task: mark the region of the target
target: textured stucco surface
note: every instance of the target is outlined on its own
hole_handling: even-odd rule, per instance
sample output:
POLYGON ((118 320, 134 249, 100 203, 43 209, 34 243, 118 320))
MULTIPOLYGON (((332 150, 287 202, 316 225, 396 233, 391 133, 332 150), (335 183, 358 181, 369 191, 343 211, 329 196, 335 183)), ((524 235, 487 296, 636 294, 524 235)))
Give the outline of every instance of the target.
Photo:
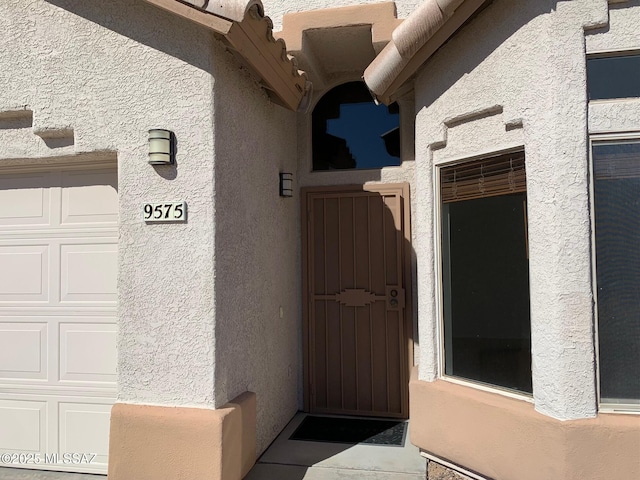
POLYGON ((299 283, 298 200, 278 197, 278 171, 296 172, 296 115, 271 103, 257 83, 209 32, 143 2, 116 1, 97 4, 74 0, 8 1, 0 21, 3 67, 0 71, 0 161, 2 165, 67 161, 118 161, 120 208, 119 279, 118 400, 124 403, 218 408, 248 389, 258 394, 258 449, 263 450, 298 409, 300 289, 299 283), (176 167, 153 167, 147 164, 147 130, 160 127, 174 131, 177 139, 176 167), (141 209, 144 201, 185 200, 189 206, 187 224, 144 224, 141 209), (64 131, 65 140, 45 138, 64 131))
POLYGON ((94 153, 108 151, 118 158, 120 210, 118 383, 120 401, 176 405, 213 406, 213 312, 213 207, 212 60, 210 34, 145 3, 120 0, 96 3, 73 0, 6 0, 0 18, 0 40, 2 55, 0 112, 26 108, 33 111, 33 128, 0 129, 0 162, 7 163, 12 159, 84 154, 91 160, 105 155, 94 153), (157 127, 174 130, 178 143, 177 168, 156 168, 147 164, 147 129, 157 127), (187 224, 145 225, 140 214, 143 201, 186 200, 190 219, 187 224), (35 133, 71 128, 75 136, 71 144, 52 148, 35 133))
POLYGON ((640 415, 603 414, 595 418, 560 421, 535 411, 532 405, 494 392, 487 392, 441 380, 430 382, 419 381, 413 374, 409 388, 414 402, 422 407, 414 409, 412 415, 411 441, 430 455, 478 474, 483 478, 498 480, 578 480, 635 479, 640 476, 640 415))
MULTIPOLYGON (((640 1, 635 0, 621 3, 610 9, 609 16, 609 24, 605 27, 588 31, 586 37, 587 54, 623 51, 627 50, 636 51, 640 49, 640 1)), ((636 132, 636 137, 640 137, 640 99, 631 99, 609 100, 590 102, 589 107, 589 133, 605 133, 636 132)))
MULTIPOLYGON (((284 14, 304 11, 358 5, 363 5, 375 3, 380 3, 385 0, 310 0, 306 2, 295 2, 284 0, 262 0, 265 10, 265 14, 271 18, 274 24, 274 31, 280 31, 282 28, 282 18, 284 14)), ((422 3, 422 0, 395 0, 398 18, 406 18, 416 7, 422 3)))
POLYGON ((263 451, 298 410, 298 373, 300 368, 300 244, 297 237, 299 226, 298 208, 299 198, 297 194, 292 198, 279 198, 279 171, 296 173, 296 159, 295 114, 273 104, 250 76, 237 72, 235 59, 229 53, 221 66, 214 90, 216 159, 215 164, 215 191, 216 255, 215 278, 216 341, 215 402, 218 407, 246 390, 257 393, 257 452, 263 451))
POLYGON ((475 156, 519 145, 525 147, 527 172, 530 270, 533 395, 536 411, 560 419, 592 417, 596 414, 596 384, 591 277, 586 78, 585 59, 585 30, 605 26, 608 20, 608 4, 605 0, 547 1, 514 1, 496 0, 424 66, 416 81, 416 191, 418 199, 414 220, 417 242, 421 365, 420 378, 431 382, 438 376, 438 314, 434 222, 433 164, 475 156))
MULTIPOLYGON (((640 5, 637 0, 619 3, 609 11, 605 0, 543 1, 497 0, 425 65, 416 82, 416 152, 407 152, 402 167, 369 171, 310 173, 309 115, 296 115, 270 103, 264 92, 208 32, 140 1, 85 2, 80 0, 5 0, 0 18, 0 127, 0 166, 53 161, 101 161, 118 157, 120 204, 119 305, 119 400, 123 402, 218 408, 247 389, 257 393, 257 446, 260 453, 299 407, 301 359, 300 253, 299 198, 278 198, 278 171, 296 171, 296 185, 356 184, 366 182, 411 183, 413 246, 419 257, 420 379, 433 381, 438 375, 438 329, 434 219, 433 165, 524 144, 527 157, 534 399, 536 410, 561 420, 589 417, 596 413, 589 217, 587 114, 591 132, 640 131, 639 100, 592 104, 586 108, 585 45, 589 52, 639 48, 640 5), (176 167, 152 167, 146 163, 148 128, 168 128, 176 133, 178 150, 176 167), (145 225, 140 215, 143 201, 187 200, 189 221, 185 224, 145 225)), ((361 4, 359 0, 314 0, 304 3, 264 0, 265 9, 278 31, 285 12, 361 4)), ((405 18, 421 0, 396 1, 399 18, 405 18)))
POLYGON ((218 409, 198 408, 165 407, 119 403, 113 407, 111 415, 111 431, 108 480, 195 479, 224 480, 239 479, 248 473, 255 460, 255 394, 246 391, 244 394, 218 409))

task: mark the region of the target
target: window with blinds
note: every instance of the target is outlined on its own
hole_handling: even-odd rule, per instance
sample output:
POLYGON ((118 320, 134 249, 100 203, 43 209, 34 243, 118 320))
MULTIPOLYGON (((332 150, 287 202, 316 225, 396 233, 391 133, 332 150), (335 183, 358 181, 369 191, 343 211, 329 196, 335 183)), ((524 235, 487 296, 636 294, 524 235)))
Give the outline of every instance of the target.
POLYGON ((440 173, 441 207, 441 247, 445 374, 526 393, 532 393, 529 300, 529 280, 526 217, 526 181, 524 152, 519 151, 441 168, 440 173))
POLYGON ((619 405, 626 409, 640 409, 640 140, 610 142, 594 142, 592 150, 594 181, 595 239, 599 357, 600 395, 601 404, 619 405))
POLYGON ((487 197, 512 193, 526 192, 526 180, 524 152, 516 152, 444 168, 441 171, 441 188, 442 202, 446 203, 487 197))

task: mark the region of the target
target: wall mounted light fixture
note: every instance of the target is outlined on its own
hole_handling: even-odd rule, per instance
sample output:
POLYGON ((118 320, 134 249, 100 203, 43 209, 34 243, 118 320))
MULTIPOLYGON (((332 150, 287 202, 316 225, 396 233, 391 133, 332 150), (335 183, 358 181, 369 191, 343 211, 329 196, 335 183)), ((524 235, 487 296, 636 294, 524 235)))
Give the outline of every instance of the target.
POLYGON ((150 129, 148 139, 149 147, 149 156, 148 163, 154 165, 168 165, 174 163, 174 141, 173 134, 171 131, 163 129, 150 129))
POLYGON ((293 197, 293 173, 279 172, 279 195, 282 197, 293 197))

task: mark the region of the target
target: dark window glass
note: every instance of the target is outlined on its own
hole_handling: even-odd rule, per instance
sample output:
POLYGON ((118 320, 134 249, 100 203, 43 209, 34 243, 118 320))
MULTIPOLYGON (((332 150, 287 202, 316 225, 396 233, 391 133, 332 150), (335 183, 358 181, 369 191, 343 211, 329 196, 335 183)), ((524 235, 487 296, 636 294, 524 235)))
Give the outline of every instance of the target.
POLYGON ((369 169, 400 165, 400 138, 398 105, 395 103, 388 107, 375 104, 370 94, 363 82, 351 82, 336 87, 322 97, 313 111, 312 121, 313 170, 348 169, 369 169))
POLYGON ((607 403, 640 404, 640 142, 597 143, 593 147, 596 259, 600 385, 601 402, 607 403))
POLYGON ((629 55, 627 56, 601 57, 589 58, 587 61, 587 72, 589 100, 620 98, 640 97, 640 55, 629 55))
MULTIPOLYGON (((472 200, 442 200, 442 241, 445 368, 446 374, 526 392, 532 393, 531 368, 529 293, 529 278, 526 225, 526 191, 511 193, 514 189, 513 183, 506 178, 488 176, 487 172, 500 170, 487 163, 477 183, 478 194, 472 200), (485 188, 489 184, 493 184, 493 190, 485 188), (502 183, 502 192, 497 190, 502 183)), ((440 172, 444 190, 446 178, 453 178, 454 167, 449 167, 440 172)), ((470 163, 462 167, 468 172, 470 163)))

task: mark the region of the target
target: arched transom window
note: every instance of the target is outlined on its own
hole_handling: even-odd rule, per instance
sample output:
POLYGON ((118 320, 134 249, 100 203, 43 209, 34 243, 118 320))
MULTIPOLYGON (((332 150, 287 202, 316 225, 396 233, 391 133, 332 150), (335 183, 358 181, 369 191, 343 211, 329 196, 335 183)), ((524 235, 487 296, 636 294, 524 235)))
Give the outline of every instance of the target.
POLYGON ((352 169, 371 169, 400 165, 400 140, 399 109, 397 103, 387 106, 375 104, 364 83, 360 82, 350 82, 334 88, 323 96, 313 111, 312 122, 313 170, 352 169))

